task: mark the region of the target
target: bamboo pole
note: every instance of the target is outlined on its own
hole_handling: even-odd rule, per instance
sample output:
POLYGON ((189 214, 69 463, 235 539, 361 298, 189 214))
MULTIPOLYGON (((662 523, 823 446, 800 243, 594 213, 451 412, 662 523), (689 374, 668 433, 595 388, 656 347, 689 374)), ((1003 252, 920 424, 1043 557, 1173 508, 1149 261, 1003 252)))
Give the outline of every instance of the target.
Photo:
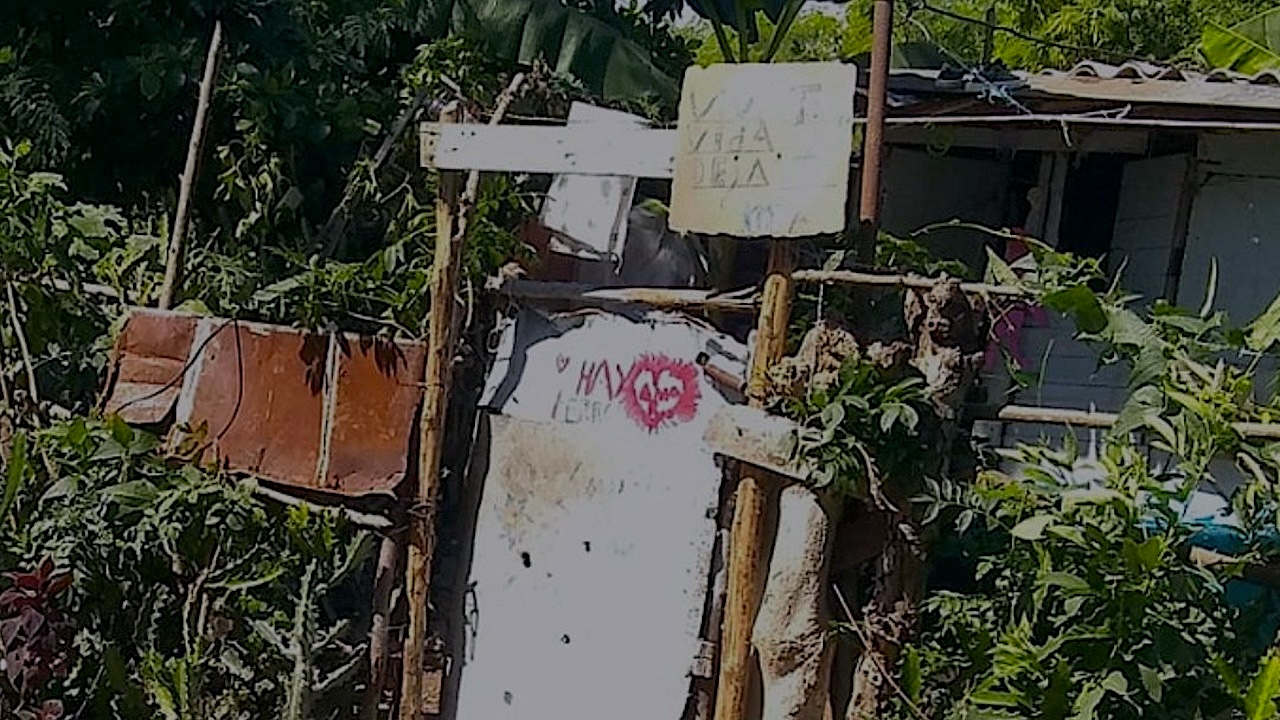
MULTIPOLYGON (((765 485, 771 476, 757 467, 744 466, 737 490, 729 550, 728 578, 715 715, 716 720, 743 720, 746 713, 750 678, 751 636, 759 603, 759 595, 767 568, 763 556, 763 534, 766 506, 765 485)), ((751 366, 748 392, 751 404, 757 407, 762 405, 767 371, 783 354, 792 301, 794 254, 788 241, 774 240, 770 244, 769 263, 751 366)))
POLYGON ((183 245, 189 222, 190 207, 194 185, 199 170, 211 105, 212 96, 217 77, 219 59, 223 40, 223 26, 221 20, 216 20, 208 50, 199 92, 198 103, 189 143, 184 172, 180 182, 178 203, 171 235, 166 254, 166 267, 159 300, 159 309, 170 309, 181 281, 183 245))
MULTIPOLYGON (((455 302, 460 273, 462 236, 454 231, 462 180, 456 172, 441 172, 435 214, 437 232, 430 292, 431 304, 429 320, 424 399, 421 414, 419 441, 418 483, 410 517, 406 579, 409 620, 404 649, 402 690, 399 716, 401 720, 422 720, 424 706, 423 686, 425 653, 428 637, 428 596, 435 543, 434 529, 440 486, 439 472, 443 447, 444 429, 454 352, 453 346, 455 302)), ((452 104, 441 112, 441 123, 457 122, 458 105, 452 104)))

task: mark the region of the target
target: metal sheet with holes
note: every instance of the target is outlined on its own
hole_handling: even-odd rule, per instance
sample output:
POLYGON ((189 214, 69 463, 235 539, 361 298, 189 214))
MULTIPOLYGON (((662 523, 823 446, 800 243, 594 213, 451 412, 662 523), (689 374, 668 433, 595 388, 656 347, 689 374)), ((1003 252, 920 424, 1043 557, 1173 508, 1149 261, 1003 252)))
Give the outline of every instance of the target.
POLYGON ((729 402, 693 362, 704 351, 720 366, 740 374, 745 352, 740 344, 698 323, 676 316, 654 314, 638 321, 602 312, 547 318, 527 310, 505 331, 483 404, 492 409, 488 447, 477 447, 477 482, 482 482, 469 583, 466 638, 457 709, 458 720, 553 718, 610 718, 616 720, 679 720, 689 692, 689 674, 701 651, 700 636, 722 471, 701 440, 707 421, 729 402))
POLYGON ((130 315, 115 346, 113 379, 104 408, 131 423, 151 425, 172 424, 171 445, 203 445, 205 457, 232 469, 286 485, 343 495, 391 494, 408 470, 421 392, 425 347, 415 343, 397 343, 361 336, 316 334, 283 327, 161 311, 137 310, 130 315))

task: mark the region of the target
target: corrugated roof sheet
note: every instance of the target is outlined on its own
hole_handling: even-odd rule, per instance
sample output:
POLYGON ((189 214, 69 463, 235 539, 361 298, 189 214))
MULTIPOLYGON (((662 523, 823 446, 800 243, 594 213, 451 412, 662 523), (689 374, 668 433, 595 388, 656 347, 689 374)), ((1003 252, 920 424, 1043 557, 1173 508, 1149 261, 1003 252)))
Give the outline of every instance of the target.
POLYGON ((1225 70, 1203 73, 1136 62, 1114 65, 1093 61, 1079 63, 1068 71, 1050 70, 1024 76, 1028 85, 1023 93, 1108 101, 1127 104, 1182 105, 1249 110, 1280 110, 1280 74, 1268 71, 1249 76, 1225 70))
MULTIPOLYGON (((1280 111, 1280 71, 1270 70, 1250 75, 1223 69, 1201 72, 1137 61, 1116 65, 1093 60, 1082 62, 1067 70, 1052 69, 1034 73, 1014 72, 1020 83, 1005 86, 1004 91, 1014 98, 1028 102, 1061 98, 1112 103, 1111 107, 1140 104, 1148 106, 1175 105, 1246 111, 1280 111)), ((969 78, 960 83, 939 84, 937 70, 915 69, 900 69, 893 72, 891 88, 895 95, 894 107, 906 107, 929 97, 983 96, 990 86, 977 78, 969 78)))
POLYGON ((1093 60, 1081 62, 1069 70, 1050 69, 1042 71, 1040 75, 1081 79, 1094 78, 1111 80, 1200 82, 1213 83, 1234 83, 1269 86, 1280 86, 1280 71, 1266 70, 1250 75, 1224 69, 1217 69, 1206 73, 1138 61, 1129 61, 1120 65, 1116 65, 1093 60))

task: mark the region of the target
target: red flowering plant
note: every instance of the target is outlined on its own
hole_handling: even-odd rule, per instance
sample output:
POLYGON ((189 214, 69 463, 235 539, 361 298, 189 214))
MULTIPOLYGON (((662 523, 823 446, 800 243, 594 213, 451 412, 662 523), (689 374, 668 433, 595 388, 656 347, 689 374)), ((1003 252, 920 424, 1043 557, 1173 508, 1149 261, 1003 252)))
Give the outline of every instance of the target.
POLYGON ((56 720, 63 715, 63 704, 57 700, 38 700, 46 693, 48 683, 53 679, 66 677, 70 667, 69 645, 72 629, 58 600, 72 584, 72 575, 67 572, 56 572, 53 561, 45 560, 33 571, 2 573, 10 586, 0 593, 0 666, 8 685, 6 696, 0 696, 0 709, 13 702, 12 711, 21 720, 56 720))

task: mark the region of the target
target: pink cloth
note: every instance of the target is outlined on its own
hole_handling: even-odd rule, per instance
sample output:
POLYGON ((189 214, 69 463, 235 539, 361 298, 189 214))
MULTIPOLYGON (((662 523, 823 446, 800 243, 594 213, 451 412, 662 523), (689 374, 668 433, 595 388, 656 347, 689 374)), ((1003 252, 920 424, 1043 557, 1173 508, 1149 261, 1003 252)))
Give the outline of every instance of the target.
MULTIPOLYGON (((1026 327, 1043 327, 1048 321, 1048 315, 1042 307, 1025 301, 1016 300, 1000 308, 999 314, 993 323, 993 339, 988 346, 985 359, 985 369, 989 372, 994 371, 1002 365, 1002 348, 1006 351, 1019 370, 1026 369, 1031 365, 1022 350, 1022 330, 1026 327)), ((1004 256, 1006 262, 1013 263, 1030 253, 1026 243, 1019 240, 1010 240, 1006 245, 1004 256)), ((1020 233, 1020 229, 1013 229, 1013 233, 1020 233)))

